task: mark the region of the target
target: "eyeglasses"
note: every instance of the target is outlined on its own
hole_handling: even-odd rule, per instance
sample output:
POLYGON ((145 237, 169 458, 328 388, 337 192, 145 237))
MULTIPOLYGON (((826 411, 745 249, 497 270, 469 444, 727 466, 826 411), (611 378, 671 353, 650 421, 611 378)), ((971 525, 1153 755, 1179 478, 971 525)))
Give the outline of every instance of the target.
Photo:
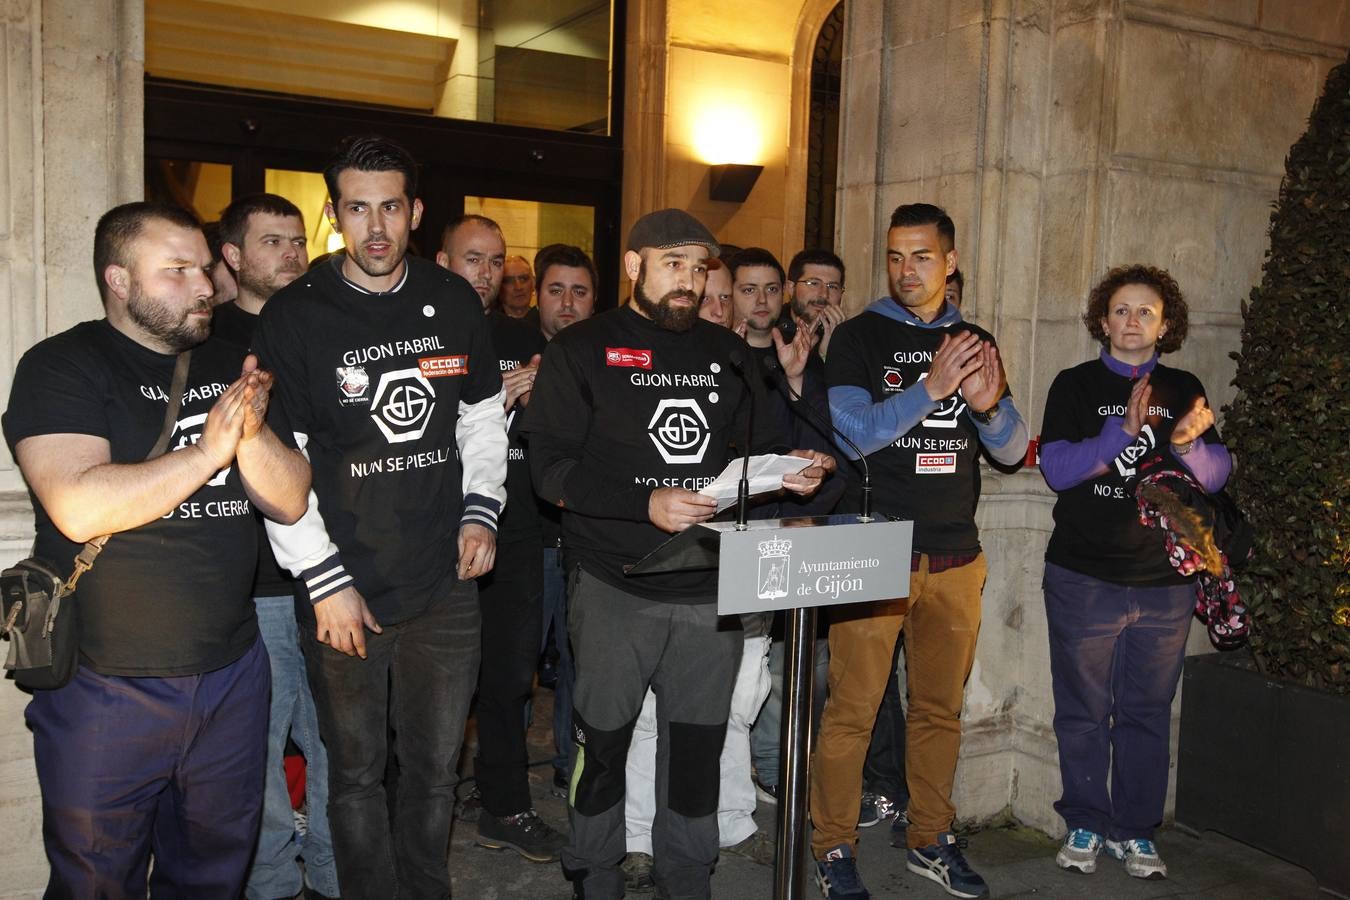
POLYGON ((809 288, 813 290, 824 288, 831 294, 839 295, 843 293, 845 289, 843 284, 835 282, 825 282, 817 278, 798 279, 794 283, 799 286, 809 288))

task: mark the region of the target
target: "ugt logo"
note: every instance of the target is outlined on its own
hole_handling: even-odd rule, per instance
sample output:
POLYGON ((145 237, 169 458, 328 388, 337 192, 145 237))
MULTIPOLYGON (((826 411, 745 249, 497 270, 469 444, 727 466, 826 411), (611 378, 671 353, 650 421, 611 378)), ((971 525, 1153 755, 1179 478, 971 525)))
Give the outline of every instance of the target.
POLYGON ((648 425, 648 435, 667 464, 689 464, 701 462, 710 440, 710 430, 705 416, 695 399, 662 399, 658 405, 648 425))
POLYGON ((430 383, 416 367, 382 373, 372 401, 371 418, 391 444, 418 440, 424 433, 435 405, 434 391, 430 383))

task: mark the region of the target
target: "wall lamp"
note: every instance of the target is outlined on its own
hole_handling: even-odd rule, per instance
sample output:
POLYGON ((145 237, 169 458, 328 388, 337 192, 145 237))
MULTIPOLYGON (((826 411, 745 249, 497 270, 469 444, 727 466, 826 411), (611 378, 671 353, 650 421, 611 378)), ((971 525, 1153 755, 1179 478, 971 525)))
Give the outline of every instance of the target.
POLYGON ((713 200, 740 203, 744 202, 753 188, 764 167, 760 165, 737 164, 710 165, 709 197, 713 200))

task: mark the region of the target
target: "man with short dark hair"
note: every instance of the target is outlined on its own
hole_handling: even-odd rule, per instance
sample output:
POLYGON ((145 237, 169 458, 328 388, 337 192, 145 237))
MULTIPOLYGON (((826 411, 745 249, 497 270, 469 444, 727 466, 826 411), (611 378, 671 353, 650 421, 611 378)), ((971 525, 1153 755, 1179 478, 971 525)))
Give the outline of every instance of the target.
MULTIPOLYGON (((272 679, 263 821, 245 895, 252 900, 294 897, 305 886, 320 896, 337 897, 339 890, 327 815, 328 783, 327 755, 318 733, 317 715, 300 648, 294 605, 295 581, 278 565, 260 519, 260 539, 253 594, 261 634, 268 653, 272 679), (296 829, 284 763, 288 735, 300 749, 306 762, 305 796, 308 819, 303 834, 296 829)), ((260 193, 237 197, 222 213, 220 224, 222 264, 232 271, 239 290, 235 299, 214 308, 213 334, 240 347, 241 356, 250 348, 260 312, 273 294, 305 271, 307 241, 301 212, 291 202, 276 194, 260 193)))
POLYGON ((435 258, 436 264, 464 277, 479 295, 485 313, 495 306, 502 287, 505 261, 505 241, 500 227, 496 221, 485 216, 474 214, 464 214, 449 221, 443 230, 441 244, 435 258))
POLYGON ((383 137, 347 138, 324 173, 330 196, 329 211, 347 247, 282 289, 265 307, 255 341, 260 356, 277 367, 286 407, 283 424, 310 455, 315 474, 310 512, 294 527, 268 531, 280 563, 299 575, 307 596, 296 600, 303 649, 330 762, 330 818, 343 897, 448 896, 447 852, 458 757, 478 666, 480 621, 475 580, 494 566, 496 521, 504 499, 506 440, 501 379, 480 298, 461 277, 406 254, 409 237, 421 218, 416 165, 404 149, 383 137), (398 797, 389 803, 383 777, 391 751, 399 762, 398 797))
POLYGON ((816 351, 822 360, 826 357, 834 329, 846 319, 842 304, 845 287, 845 268, 841 259, 832 251, 823 249, 805 249, 796 253, 788 265, 786 290, 790 309, 803 325, 814 327, 820 333, 816 351))
POLYGON ((538 815, 532 804, 529 782, 526 716, 538 661, 543 599, 543 531, 530 479, 527 447, 519 435, 545 341, 539 330, 510 315, 499 305, 496 290, 503 287, 503 270, 495 264, 506 248, 499 225, 492 219, 474 215, 447 226, 437 262, 491 293, 480 293, 501 372, 509 442, 506 482, 507 506, 498 524, 497 566, 479 580, 482 650, 475 711, 478 736, 474 792, 461 807, 460 818, 471 819, 477 805, 477 845, 493 849, 511 849, 532 862, 554 861, 566 838, 538 815))
MULTIPOLYGON (((573 744, 571 726, 575 672, 569 635, 567 590, 563 558, 560 512, 556 506, 544 503, 536 497, 544 539, 544 584, 541 653, 546 649, 550 635, 557 655, 557 678, 554 689, 553 729, 555 746, 553 789, 556 795, 565 797, 571 770, 573 744)), ((554 244, 541 249, 535 257, 536 279, 539 286, 538 308, 540 329, 546 339, 551 340, 564 328, 591 317, 595 303, 596 269, 588 254, 578 246, 554 244)))
MULTIPOLYGON (((733 368, 745 352, 734 335, 697 317, 708 259, 718 253, 717 243, 704 226, 686 213, 672 208, 640 217, 630 232, 623 267, 635 286, 631 304, 567 328, 549 342, 526 423, 537 492, 563 510, 563 531, 572 577, 572 634, 577 670, 573 731, 579 746, 570 792, 571 841, 563 852, 563 871, 586 900, 617 898, 624 894, 624 771, 629 742, 646 690, 651 685, 658 696, 657 810, 653 830, 656 886, 671 896, 708 896, 711 871, 717 856, 717 771, 742 639, 737 620, 718 624, 715 574, 702 571, 625 577, 625 570, 674 533, 712 517, 716 501, 696 492, 724 468, 730 443, 744 440, 750 391, 761 391, 753 378, 744 382, 733 368)), ((796 450, 812 462, 801 474, 783 478, 785 489, 808 494, 816 490, 832 458, 796 450)), ((758 416, 753 450, 784 445, 758 416)))
POLYGON ((535 260, 538 301, 539 327, 545 338, 550 340, 563 328, 579 320, 589 318, 594 310, 597 276, 595 267, 589 256, 579 247, 562 244, 554 244, 540 250, 535 260))
MULTIPOLYGON (((869 896, 857 872, 855 856, 863 764, 876 713, 893 664, 895 643, 904 626, 909 694, 906 771, 910 790, 906 868, 940 884, 951 895, 970 898, 988 894, 987 884, 969 866, 952 831, 955 812, 951 792, 959 749, 963 687, 971 669, 980 622, 985 566, 974 516, 979 493, 980 447, 1001 463, 1016 464, 1025 452, 1028 431, 1010 396, 993 336, 964 321, 942 296, 948 275, 956 268, 955 226, 943 209, 929 204, 910 204, 896 208, 886 237, 889 294, 837 328, 826 368, 833 422, 867 454, 873 478, 876 511, 915 523, 908 598, 835 608, 830 631, 830 691, 812 764, 811 807, 818 878, 829 900, 864 900, 869 896)), ((859 481, 850 469, 850 495, 857 496, 859 481)))
POLYGON ((223 262, 221 251, 220 223, 216 221, 203 225, 203 231, 206 238, 212 261, 210 275, 214 290, 212 302, 217 305, 232 301, 237 295, 238 288, 232 271, 223 262))
POLYGON ((945 300, 954 307, 959 309, 962 302, 964 283, 964 277, 958 266, 947 278, 944 294, 945 300))
POLYGON ((505 258, 503 265, 501 287, 498 303, 498 307, 504 315, 516 319, 524 319, 528 317, 532 308, 531 303, 535 290, 535 277, 528 261, 520 255, 512 255, 505 258))
POLYGON ((62 688, 36 691, 27 711, 43 804, 43 837, 51 867, 47 897, 144 897, 152 854, 155 895, 234 899, 243 891, 262 806, 269 673, 249 591, 258 541, 253 511, 291 522, 304 512, 310 467, 265 423, 272 378, 232 346, 209 338, 213 289, 207 244, 195 216, 176 206, 135 202, 114 208, 100 218, 95 233, 94 265, 106 315, 42 341, 20 359, 3 425, 6 439, 33 496, 36 522, 36 553, 68 578, 84 542, 109 534, 107 546, 78 584, 78 669, 62 688), (178 360, 188 363, 180 410, 163 433, 178 360), (169 451, 146 459, 161 432, 169 451))

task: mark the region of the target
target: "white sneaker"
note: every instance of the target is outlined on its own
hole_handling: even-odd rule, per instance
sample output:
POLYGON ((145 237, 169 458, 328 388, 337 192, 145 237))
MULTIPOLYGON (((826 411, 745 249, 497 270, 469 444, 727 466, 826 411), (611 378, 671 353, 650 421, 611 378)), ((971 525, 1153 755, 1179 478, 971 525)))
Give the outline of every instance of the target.
POLYGON ((1114 858, 1124 862, 1127 874, 1136 878, 1155 880, 1166 879, 1167 869, 1151 840, 1143 839, 1132 839, 1121 842, 1108 839, 1104 845, 1106 852, 1114 858))
POLYGON ((1094 832, 1081 828, 1074 828, 1067 834, 1063 843, 1056 855, 1056 862, 1059 867, 1066 870, 1076 870, 1085 874, 1092 874, 1096 868, 1096 858, 1103 846, 1102 837, 1094 832))

